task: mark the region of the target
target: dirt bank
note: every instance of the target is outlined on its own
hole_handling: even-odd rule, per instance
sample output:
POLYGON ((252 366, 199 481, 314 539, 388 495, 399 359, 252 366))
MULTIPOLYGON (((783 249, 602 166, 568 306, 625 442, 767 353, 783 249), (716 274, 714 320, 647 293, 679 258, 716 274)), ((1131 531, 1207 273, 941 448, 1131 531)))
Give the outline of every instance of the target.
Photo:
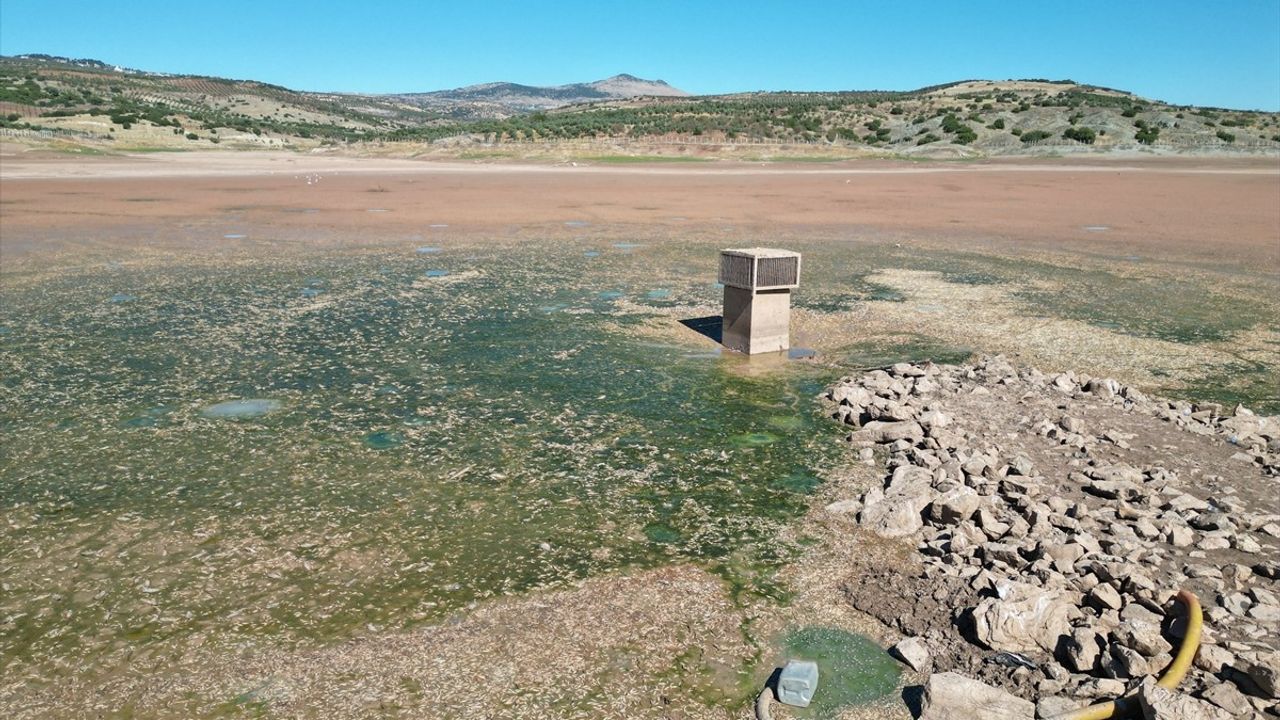
MULTIPOLYGON (((261 153, 181 154, 154 157, 100 158, 87 161, 7 156, 0 170, 3 193, 4 252, 9 256, 48 248, 48 229, 92 226, 99 229, 147 225, 181 225, 195 218, 234 213, 243 221, 267 227, 323 230, 361 228, 374 243, 380 234, 448 224, 452 231, 492 235, 512 227, 577 222, 645 229, 733 226, 754 234, 786 229, 842 227, 856 235, 861 228, 912 234, 918 238, 1123 256, 1138 254, 1280 269, 1280 167, 1269 161, 1193 161, 925 164, 874 161, 815 167, 738 164, 627 167, 469 164, 319 157, 261 153)), ((139 242, 126 236, 110 242, 139 242)))

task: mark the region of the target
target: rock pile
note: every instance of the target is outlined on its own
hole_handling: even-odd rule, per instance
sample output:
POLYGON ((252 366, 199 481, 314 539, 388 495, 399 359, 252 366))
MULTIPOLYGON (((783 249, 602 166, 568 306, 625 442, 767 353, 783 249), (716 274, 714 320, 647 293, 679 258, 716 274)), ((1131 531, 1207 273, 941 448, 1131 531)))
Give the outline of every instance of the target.
MULTIPOLYGON (((1048 717, 1127 692, 1150 718, 1243 717, 1280 714, 1276 682, 1280 675, 1280 492, 1280 420, 1214 404, 1190 404, 1150 398, 1111 379, 1019 369, 998 355, 967 366, 900 364, 841 381, 827 392, 834 417, 853 427, 847 438, 867 464, 884 463, 884 483, 828 506, 828 512, 853 517, 863 532, 916 543, 918 564, 869 581, 940 600, 932 610, 917 601, 906 613, 879 615, 909 636, 894 652, 918 672, 934 671, 926 687, 926 718, 974 717, 974 709, 1001 704, 991 694, 1009 692, 1035 702, 1034 717, 1048 717), (1192 589, 1204 603, 1205 637, 1194 668, 1174 696, 1144 680, 1159 676, 1170 663, 1185 629, 1184 607, 1172 599, 1180 588, 1192 589), (977 676, 998 687, 977 692, 960 673, 977 676), (985 698, 966 711, 963 698, 985 698), (937 614, 936 621, 911 616, 912 612, 937 614)), ((869 611, 876 601, 863 588, 849 588, 850 601, 869 611)), ((1033 717, 1030 704, 1008 696, 1002 707, 1020 709, 1007 717, 1033 717)))

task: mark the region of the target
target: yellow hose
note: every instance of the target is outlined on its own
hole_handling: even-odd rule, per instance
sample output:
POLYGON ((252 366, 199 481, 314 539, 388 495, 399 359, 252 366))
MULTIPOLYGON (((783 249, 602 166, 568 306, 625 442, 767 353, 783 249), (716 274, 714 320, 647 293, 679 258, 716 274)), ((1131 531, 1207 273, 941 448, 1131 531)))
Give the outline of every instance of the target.
MULTIPOLYGON (((1178 653, 1164 675, 1158 680, 1157 685, 1168 690, 1174 689, 1186 675, 1198 650, 1201 638, 1203 618, 1201 606, 1196 596, 1188 590, 1180 590, 1176 598, 1186 606, 1188 621, 1187 629, 1178 653)), ((1120 699, 1087 707, 1051 718, 1051 720, 1106 720, 1121 717, 1130 709, 1121 697, 1120 699)))
POLYGON ((1202 609, 1197 597, 1188 590, 1181 590, 1176 597, 1186 606, 1188 621, 1187 629, 1178 653, 1166 672, 1157 683, 1160 687, 1171 690, 1179 684, 1190 668, 1200 644, 1202 631, 1202 609))

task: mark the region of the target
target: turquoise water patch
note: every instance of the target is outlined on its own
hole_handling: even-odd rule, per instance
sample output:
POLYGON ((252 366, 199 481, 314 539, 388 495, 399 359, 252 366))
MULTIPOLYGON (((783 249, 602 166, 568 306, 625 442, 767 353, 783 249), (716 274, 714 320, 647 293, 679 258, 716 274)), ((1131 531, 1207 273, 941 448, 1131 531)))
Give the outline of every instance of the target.
POLYGON ((630 242, 616 242, 611 245, 615 248, 626 251, 643 247, 643 244, 630 242))
POLYGON ((788 492, 796 493, 805 495, 812 494, 821 484, 821 480, 815 476, 807 472, 794 472, 774 482, 775 486, 788 492))
POLYGON ((247 237, 247 235, 239 233, 228 233, 223 235, 223 239, 242 239, 247 237))
POLYGON ((894 694, 898 689, 901 671, 898 663, 891 658, 886 651, 868 638, 839 629, 823 627, 808 627, 789 631, 782 640, 782 651, 786 658, 816 661, 819 669, 819 683, 809 708, 787 708, 794 716, 819 720, 835 719, 846 708, 871 703, 894 694))
POLYGON ((137 299, 137 296, 126 293, 116 293, 109 298, 109 301, 113 303, 124 303, 133 301, 137 299))
POLYGON ((601 253, 599 251, 590 250, 584 251, 583 255, 588 258, 592 258, 599 257, 601 253))
POLYGON ((598 297, 603 300, 615 300, 623 297, 624 293, 620 291, 603 291, 598 293, 598 297))
POLYGON ((402 433, 394 431, 375 431, 365 435, 363 439, 364 444, 370 448, 377 450, 381 450, 390 449, 402 445, 405 441, 405 437, 402 433))
POLYGON ((680 541, 681 537, 679 532, 673 528, 667 525, 659 523, 653 523, 645 526, 643 531, 645 536, 651 542, 659 544, 672 544, 680 541))
POLYGON ((278 399, 252 398, 248 399, 232 400, 208 406, 201 410, 201 415, 208 418, 231 419, 247 419, 261 417, 281 409, 283 405, 278 399))
POLYGON ((654 289, 646 293, 646 297, 651 300, 668 299, 671 295, 671 290, 667 289, 654 289))
POLYGON ((782 431, 789 432, 800 430, 805 428, 807 424, 804 418, 799 416, 774 416, 769 418, 768 423, 771 427, 782 431))
POLYGON ((437 254, 441 252, 443 248, 431 246, 424 246, 416 248, 415 252, 419 254, 437 254))
POLYGON ((160 426, 166 419, 172 409, 166 406, 160 406, 147 409, 140 414, 123 422, 122 425, 129 428, 152 428, 160 426))
POLYGON ((736 445, 742 447, 754 447, 770 445, 779 441, 780 437, 772 433, 762 432, 756 432, 737 435, 731 438, 731 442, 736 445))
POLYGON ((423 274, 429 278, 436 278, 448 276, 451 273, 447 270, 443 269, 429 269, 423 274))

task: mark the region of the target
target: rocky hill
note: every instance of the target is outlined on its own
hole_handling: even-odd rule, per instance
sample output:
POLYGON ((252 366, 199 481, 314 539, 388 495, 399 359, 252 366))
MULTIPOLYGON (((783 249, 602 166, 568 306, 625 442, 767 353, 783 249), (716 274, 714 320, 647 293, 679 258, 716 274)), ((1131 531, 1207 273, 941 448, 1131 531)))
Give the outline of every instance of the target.
POLYGON ((625 73, 594 82, 544 87, 531 86, 505 82, 489 83, 427 93, 401 94, 392 97, 412 105, 437 111, 456 119, 505 118, 524 113, 585 103, 642 97, 686 97, 688 93, 673 87, 661 80, 645 80, 625 73))
POLYGON ((694 97, 664 82, 622 75, 594 82, 545 87, 493 82, 444 91, 390 95, 302 92, 256 81, 156 73, 127 69, 97 61, 30 55, 0 58, 0 133, 121 148, 186 147, 314 147, 321 145, 406 142, 405 151, 420 152, 424 143, 449 152, 469 146, 578 140, 682 146, 803 145, 840 152, 945 157, 1148 149, 1169 152, 1280 152, 1280 113, 1173 105, 1113 89, 1063 80, 971 80, 909 91, 766 92, 694 97))

